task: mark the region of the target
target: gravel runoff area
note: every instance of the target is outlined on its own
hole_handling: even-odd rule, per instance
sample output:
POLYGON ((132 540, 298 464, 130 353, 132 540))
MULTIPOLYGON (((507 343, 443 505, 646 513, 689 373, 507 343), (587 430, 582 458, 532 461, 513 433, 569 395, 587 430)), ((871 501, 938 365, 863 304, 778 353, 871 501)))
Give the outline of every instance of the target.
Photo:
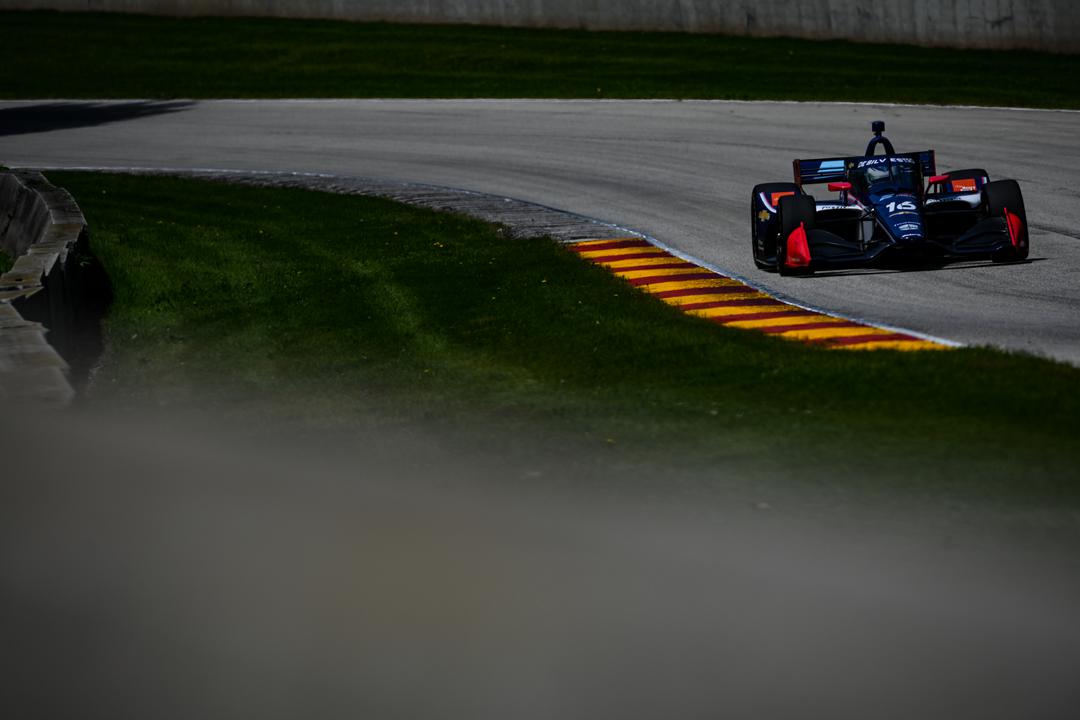
POLYGON ((219 170, 125 170, 124 174, 183 177, 256 186, 282 188, 297 188, 342 194, 384 198, 424 208, 458 213, 503 226, 505 234, 513 238, 551 237, 563 243, 592 239, 612 239, 630 236, 644 237, 641 233, 580 215, 513 198, 419 183, 408 183, 377 178, 339 176, 312 173, 227 171, 219 170))

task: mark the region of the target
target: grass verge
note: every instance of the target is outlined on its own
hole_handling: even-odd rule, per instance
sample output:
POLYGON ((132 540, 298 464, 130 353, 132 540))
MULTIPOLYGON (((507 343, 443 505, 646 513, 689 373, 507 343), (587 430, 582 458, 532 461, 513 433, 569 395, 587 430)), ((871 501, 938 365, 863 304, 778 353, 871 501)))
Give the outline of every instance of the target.
POLYGON ((52 172, 49 179, 73 192, 91 225, 93 247, 111 276, 116 299, 106 324, 106 354, 91 397, 106 406, 145 402, 176 407, 207 407, 240 418, 282 418, 310 428, 337 430, 426 422, 463 435, 522 436, 630 460, 649 458, 891 488, 1024 495, 1075 504, 1080 486, 1080 445, 1074 438, 1080 411, 1080 369, 1039 359, 984 349, 906 354, 829 352, 696 320, 643 294, 550 241, 508 241, 495 226, 380 200, 294 190, 248 188, 189 180, 52 172))
POLYGON ((0 96, 8 98, 221 98, 225 97, 570 98, 694 98, 865 101, 1080 108, 1080 56, 1020 51, 977 51, 783 39, 766 39, 669 33, 622 33, 445 26, 421 26, 242 18, 167 18, 135 15, 1 12, 6 58, 0 66, 0 96))

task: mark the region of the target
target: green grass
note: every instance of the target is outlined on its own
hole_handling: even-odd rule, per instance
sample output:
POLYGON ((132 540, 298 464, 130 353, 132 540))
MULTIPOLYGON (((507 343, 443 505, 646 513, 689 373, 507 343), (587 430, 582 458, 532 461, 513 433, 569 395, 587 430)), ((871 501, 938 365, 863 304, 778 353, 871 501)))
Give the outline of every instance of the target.
POLYGON ((0 12, 0 27, 4 28, 4 62, 0 64, 0 96, 10 98, 442 97, 794 99, 1002 105, 1080 108, 1080 56, 1031 52, 932 49, 903 46, 661 33, 625 33, 374 24, 266 19, 170 18, 130 15, 0 12))
POLYGON ((1074 437, 1080 413, 1080 369, 1039 359, 984 349, 920 353, 824 351, 691 318, 629 286, 550 241, 508 241, 490 224, 378 200, 294 190, 252 188, 175 179, 51 172, 49 179, 73 192, 92 227, 92 245, 114 283, 115 303, 106 322, 106 354, 91 397, 94 403, 123 407, 130 403, 206 408, 252 425, 277 419, 312 429, 347 432, 366 427, 430 424, 463 436, 523 437, 629 461, 652 460, 704 467, 896 488, 1018 495, 1074 505, 1080 486, 1080 445, 1074 437))

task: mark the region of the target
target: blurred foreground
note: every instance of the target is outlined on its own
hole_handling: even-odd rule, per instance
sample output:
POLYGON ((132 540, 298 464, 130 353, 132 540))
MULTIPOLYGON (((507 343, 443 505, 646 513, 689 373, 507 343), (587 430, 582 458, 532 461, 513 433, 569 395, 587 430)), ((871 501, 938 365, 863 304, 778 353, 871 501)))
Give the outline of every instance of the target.
POLYGON ((740 490, 708 497, 634 485, 621 492, 617 476, 596 484, 597 465, 551 452, 547 463, 453 451, 424 433, 397 432, 348 444, 316 439, 269 440, 201 422, 107 417, 82 409, 61 414, 33 412, 16 422, 11 411, 0 421, 3 473, 0 494, 0 715, 6 718, 787 718, 1067 718, 1080 706, 1080 576, 1074 545, 1052 538, 1040 543, 1037 518, 1022 544, 968 516, 954 528, 941 508, 820 506, 788 496, 770 505, 740 490))

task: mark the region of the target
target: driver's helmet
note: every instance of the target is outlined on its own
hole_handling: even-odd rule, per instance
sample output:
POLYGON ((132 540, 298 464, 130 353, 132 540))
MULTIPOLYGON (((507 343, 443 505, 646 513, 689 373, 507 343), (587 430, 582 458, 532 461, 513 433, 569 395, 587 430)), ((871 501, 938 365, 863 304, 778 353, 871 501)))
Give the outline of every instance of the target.
POLYGON ((891 168, 889 162, 884 162, 880 164, 867 166, 863 170, 867 184, 871 186, 878 182, 890 180, 891 174, 891 168))
POLYGON ((917 192, 921 182, 921 174, 919 164, 913 158, 905 157, 880 156, 857 161, 850 176, 854 186, 862 191, 879 192, 885 191, 900 192, 917 192))

